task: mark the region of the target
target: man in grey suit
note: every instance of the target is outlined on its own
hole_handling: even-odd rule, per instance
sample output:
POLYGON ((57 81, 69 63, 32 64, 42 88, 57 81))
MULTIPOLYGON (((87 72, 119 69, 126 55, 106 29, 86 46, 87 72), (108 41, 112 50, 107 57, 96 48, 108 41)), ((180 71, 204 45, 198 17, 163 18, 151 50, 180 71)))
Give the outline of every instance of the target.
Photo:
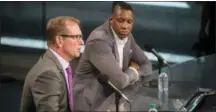
POLYGON ((76 101, 75 106, 76 110, 86 110, 91 111, 97 108, 109 95, 103 85, 97 79, 101 74, 108 76, 109 80, 119 89, 123 89, 128 86, 133 84, 139 80, 140 76, 145 76, 152 71, 152 66, 150 62, 144 54, 142 49, 137 45, 131 33, 134 21, 134 17, 133 12, 131 6, 124 2, 113 2, 112 15, 107 22, 97 28, 93 31, 91 33, 87 40, 85 49, 83 55, 82 55, 76 70, 74 78, 74 88, 76 101))
POLYGON ((61 16, 52 19, 48 22, 46 31, 48 40, 48 49, 43 56, 41 56, 37 63, 33 67, 29 72, 26 77, 23 89, 20 111, 23 112, 68 112, 73 110, 74 101, 73 94, 73 89, 71 69, 69 63, 74 57, 79 57, 81 45, 83 44, 82 35, 79 25, 80 23, 78 19, 72 17, 66 16, 61 16))

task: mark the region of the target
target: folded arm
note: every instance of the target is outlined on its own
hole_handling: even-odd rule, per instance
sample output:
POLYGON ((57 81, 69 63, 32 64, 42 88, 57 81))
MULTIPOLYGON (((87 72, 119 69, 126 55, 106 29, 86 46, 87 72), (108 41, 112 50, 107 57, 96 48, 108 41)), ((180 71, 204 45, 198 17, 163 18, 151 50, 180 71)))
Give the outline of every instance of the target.
POLYGON ((90 60, 93 65, 99 70, 101 74, 104 74, 108 76, 109 80, 110 81, 117 87, 121 89, 122 89, 129 85, 132 79, 131 78, 134 73, 134 71, 132 70, 128 70, 124 72, 122 70, 119 66, 112 52, 112 46, 108 43, 106 41, 100 40, 95 40, 93 41, 88 43, 86 49, 88 51, 89 57, 90 60))
POLYGON ((146 76, 150 73, 152 72, 152 65, 150 61, 144 53, 142 49, 137 45, 133 37, 132 40, 132 57, 131 61, 132 61, 136 62, 139 66, 139 68, 138 72, 140 76, 146 76))

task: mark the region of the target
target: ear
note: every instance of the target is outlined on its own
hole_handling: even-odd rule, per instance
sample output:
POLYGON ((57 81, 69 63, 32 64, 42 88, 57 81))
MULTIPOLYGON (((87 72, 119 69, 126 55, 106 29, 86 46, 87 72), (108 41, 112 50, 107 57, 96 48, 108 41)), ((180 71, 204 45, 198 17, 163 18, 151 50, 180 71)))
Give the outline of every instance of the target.
POLYGON ((112 23, 113 18, 111 17, 109 17, 109 24, 113 24, 112 23))
POLYGON ((60 36, 56 36, 55 39, 57 47, 60 48, 63 46, 63 38, 60 36))

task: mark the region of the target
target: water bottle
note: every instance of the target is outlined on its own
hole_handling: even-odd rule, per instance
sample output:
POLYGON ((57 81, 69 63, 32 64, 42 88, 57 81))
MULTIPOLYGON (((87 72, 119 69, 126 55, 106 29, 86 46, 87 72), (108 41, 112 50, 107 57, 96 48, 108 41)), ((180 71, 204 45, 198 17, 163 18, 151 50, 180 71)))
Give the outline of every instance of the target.
POLYGON ((167 109, 168 105, 168 76, 166 72, 164 71, 167 71, 163 68, 162 70, 161 68, 161 72, 159 76, 158 77, 158 97, 160 105, 161 106, 163 106, 161 107, 167 109))
POLYGON ((151 104, 150 107, 151 108, 147 111, 150 112, 158 112, 156 108, 156 105, 155 104, 151 104))

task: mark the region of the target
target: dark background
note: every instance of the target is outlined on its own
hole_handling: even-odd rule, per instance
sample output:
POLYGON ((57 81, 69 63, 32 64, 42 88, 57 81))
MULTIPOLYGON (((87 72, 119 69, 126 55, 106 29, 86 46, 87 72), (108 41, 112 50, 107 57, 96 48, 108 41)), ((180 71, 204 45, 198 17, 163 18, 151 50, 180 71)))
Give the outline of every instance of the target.
MULTIPOLYGON (((29 38, 33 39, 45 40, 44 31, 47 20, 53 17, 62 15, 72 16, 76 17, 81 20, 82 28, 85 38, 86 39, 90 32, 99 25, 105 22, 111 14, 111 2, 0 2, 1 28, 1 36, 13 36, 21 38, 29 38)), ((189 6, 189 8, 164 7, 160 6, 136 5, 132 5, 135 11, 135 21, 133 33, 135 37, 138 44, 143 48, 143 43, 149 43, 153 44, 158 51, 170 52, 174 53, 181 54, 193 55, 191 48, 193 44, 197 41, 198 33, 200 26, 201 10, 201 6, 193 2, 186 2, 189 6)))

